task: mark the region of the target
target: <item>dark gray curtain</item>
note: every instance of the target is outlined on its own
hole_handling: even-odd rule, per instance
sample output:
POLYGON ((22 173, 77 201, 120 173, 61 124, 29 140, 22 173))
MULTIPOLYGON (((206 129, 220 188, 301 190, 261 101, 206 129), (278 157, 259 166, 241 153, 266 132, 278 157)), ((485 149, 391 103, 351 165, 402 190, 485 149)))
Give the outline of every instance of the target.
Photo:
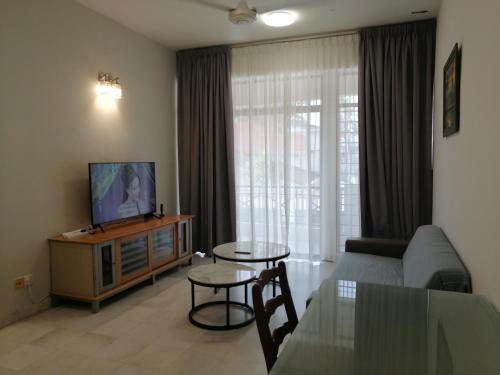
POLYGON ((360 44, 359 87, 360 182, 361 188, 361 220, 363 236, 406 239, 411 238, 418 225, 432 223, 432 132, 436 21, 427 21, 370 28, 361 31, 360 44))
POLYGON ((178 106, 178 142, 180 207, 181 213, 196 215, 193 224, 193 251, 204 251, 211 256, 213 246, 223 243, 234 241, 236 236, 234 167, 233 150, 233 133, 230 73, 230 50, 226 47, 178 51, 177 56, 178 106))

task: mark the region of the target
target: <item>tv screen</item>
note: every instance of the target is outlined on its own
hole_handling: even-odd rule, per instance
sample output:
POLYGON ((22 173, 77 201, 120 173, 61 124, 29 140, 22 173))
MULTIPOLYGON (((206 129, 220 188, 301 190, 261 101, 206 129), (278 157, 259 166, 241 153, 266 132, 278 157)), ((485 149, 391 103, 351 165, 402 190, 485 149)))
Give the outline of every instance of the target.
POLYGON ((130 218, 153 213, 156 211, 155 173, 155 164, 152 162, 131 162, 129 163, 89 163, 89 171, 92 225, 96 225, 130 218))

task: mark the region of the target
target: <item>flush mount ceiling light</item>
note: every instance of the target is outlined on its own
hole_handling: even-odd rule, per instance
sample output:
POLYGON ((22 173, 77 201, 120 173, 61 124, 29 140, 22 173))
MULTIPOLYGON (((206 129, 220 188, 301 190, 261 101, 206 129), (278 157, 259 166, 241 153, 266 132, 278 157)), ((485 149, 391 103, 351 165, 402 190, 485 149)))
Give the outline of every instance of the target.
POLYGON ((263 22, 267 25, 273 27, 283 27, 288 26, 294 23, 297 19, 297 14, 293 12, 285 10, 279 10, 277 11, 273 11, 262 15, 263 22))

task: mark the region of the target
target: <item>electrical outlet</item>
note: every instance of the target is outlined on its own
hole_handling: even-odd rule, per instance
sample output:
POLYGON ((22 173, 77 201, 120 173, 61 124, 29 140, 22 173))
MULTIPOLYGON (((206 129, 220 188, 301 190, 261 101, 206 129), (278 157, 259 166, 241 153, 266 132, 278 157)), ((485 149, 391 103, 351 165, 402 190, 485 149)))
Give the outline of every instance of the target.
POLYGON ((25 279, 24 277, 21 277, 14 279, 14 285, 15 289, 23 289, 25 286, 25 279))

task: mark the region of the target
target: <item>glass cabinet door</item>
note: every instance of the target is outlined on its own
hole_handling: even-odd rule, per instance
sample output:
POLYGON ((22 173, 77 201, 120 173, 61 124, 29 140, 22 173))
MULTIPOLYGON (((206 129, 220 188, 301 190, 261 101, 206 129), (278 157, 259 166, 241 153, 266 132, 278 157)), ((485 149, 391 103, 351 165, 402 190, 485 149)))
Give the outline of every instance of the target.
POLYGON ((153 268, 160 266, 174 259, 175 259, 174 242, 174 225, 170 225, 163 228, 153 231, 152 232, 152 258, 153 268))
POLYGON ((94 246, 94 256, 96 268, 96 275, 95 284, 97 293, 101 293, 115 287, 115 252, 114 241, 110 241, 105 243, 101 243, 94 246))
POLYGON ((120 261, 121 275, 121 282, 126 281, 142 274, 147 273, 149 269, 148 260, 148 235, 147 233, 127 239, 122 239, 120 243, 120 253, 121 257, 120 261))
POLYGON ((191 221, 181 221, 178 225, 178 241, 179 255, 179 259, 187 255, 191 254, 191 221))

